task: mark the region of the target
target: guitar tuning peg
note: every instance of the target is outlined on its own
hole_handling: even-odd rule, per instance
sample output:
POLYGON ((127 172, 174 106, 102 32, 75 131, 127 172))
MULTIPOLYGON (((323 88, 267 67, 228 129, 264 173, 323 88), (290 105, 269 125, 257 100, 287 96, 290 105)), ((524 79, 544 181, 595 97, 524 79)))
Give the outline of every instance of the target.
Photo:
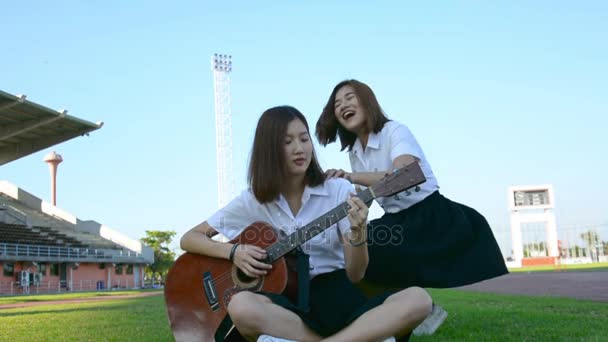
POLYGON ((417 185, 415 188, 415 192, 419 192, 420 190, 420 186, 417 185))
POLYGON ((411 191, 407 190, 404 192, 406 192, 406 196, 410 196, 412 194, 411 191))

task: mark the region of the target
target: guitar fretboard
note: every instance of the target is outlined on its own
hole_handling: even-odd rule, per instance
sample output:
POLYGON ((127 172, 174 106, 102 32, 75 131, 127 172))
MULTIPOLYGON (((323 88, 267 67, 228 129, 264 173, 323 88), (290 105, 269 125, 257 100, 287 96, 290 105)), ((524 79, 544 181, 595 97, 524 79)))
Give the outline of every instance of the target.
MULTIPOLYGON (((267 262, 272 263, 322 232, 336 223, 348 215, 348 210, 352 207, 346 202, 343 203, 301 228, 267 248, 267 262)), ((371 203, 374 198, 372 193, 369 188, 355 195, 367 204, 371 203)))

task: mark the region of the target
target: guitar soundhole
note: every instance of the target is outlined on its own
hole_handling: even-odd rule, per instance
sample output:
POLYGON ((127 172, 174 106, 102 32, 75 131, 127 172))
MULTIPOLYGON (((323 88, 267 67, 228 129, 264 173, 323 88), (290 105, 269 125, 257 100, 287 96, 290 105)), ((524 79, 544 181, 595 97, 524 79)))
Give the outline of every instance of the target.
POLYGON ((257 278, 251 277, 247 275, 239 269, 237 267, 237 276, 240 282, 244 283, 248 283, 253 282, 257 278))
POLYGON ((250 277, 243 272, 237 267, 233 264, 232 273, 233 281, 237 288, 244 290, 253 290, 255 291, 261 289, 263 282, 263 278, 250 277))

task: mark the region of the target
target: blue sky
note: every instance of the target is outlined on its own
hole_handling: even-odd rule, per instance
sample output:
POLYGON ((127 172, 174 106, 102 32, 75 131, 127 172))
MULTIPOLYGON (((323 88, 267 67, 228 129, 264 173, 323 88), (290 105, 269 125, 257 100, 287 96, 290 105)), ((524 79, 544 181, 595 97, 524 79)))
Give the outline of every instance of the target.
MULTIPOLYGON (((0 62, 0 89, 9 93, 29 95, 27 99, 90 121, 104 121, 104 127, 89 136, 78 138, 0 167, 0 177, 48 201, 50 197, 49 173, 42 156, 54 149, 64 157, 58 173, 58 206, 82 219, 93 219, 139 239, 146 229, 176 230, 179 236, 217 209, 213 84, 210 57, 215 52, 233 55, 232 94, 234 171, 237 189, 245 188, 245 171, 257 118, 266 108, 287 103, 301 109, 313 126, 334 85, 345 78, 356 78, 371 85, 388 116, 408 125, 420 142, 446 196, 480 210, 498 232, 508 228, 507 187, 513 185, 554 184, 558 226, 608 223, 606 195, 608 191, 605 130, 608 125, 608 5, 603 1, 474 1, 446 2, 359 1, 179 1, 173 2, 131 1, 10 1, 0 10, 0 30, 3 34, 0 62)), ((348 168, 348 159, 335 144, 318 150, 322 166, 348 168)))

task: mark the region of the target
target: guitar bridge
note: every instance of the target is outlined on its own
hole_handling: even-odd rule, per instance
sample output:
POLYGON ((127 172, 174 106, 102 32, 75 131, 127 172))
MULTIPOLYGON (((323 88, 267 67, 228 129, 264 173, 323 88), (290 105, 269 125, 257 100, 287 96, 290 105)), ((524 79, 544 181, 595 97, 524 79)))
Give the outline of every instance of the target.
POLYGON ((214 282, 210 272, 205 272, 203 276, 204 293, 207 299, 209 305, 213 312, 219 310, 219 303, 217 294, 214 282))

